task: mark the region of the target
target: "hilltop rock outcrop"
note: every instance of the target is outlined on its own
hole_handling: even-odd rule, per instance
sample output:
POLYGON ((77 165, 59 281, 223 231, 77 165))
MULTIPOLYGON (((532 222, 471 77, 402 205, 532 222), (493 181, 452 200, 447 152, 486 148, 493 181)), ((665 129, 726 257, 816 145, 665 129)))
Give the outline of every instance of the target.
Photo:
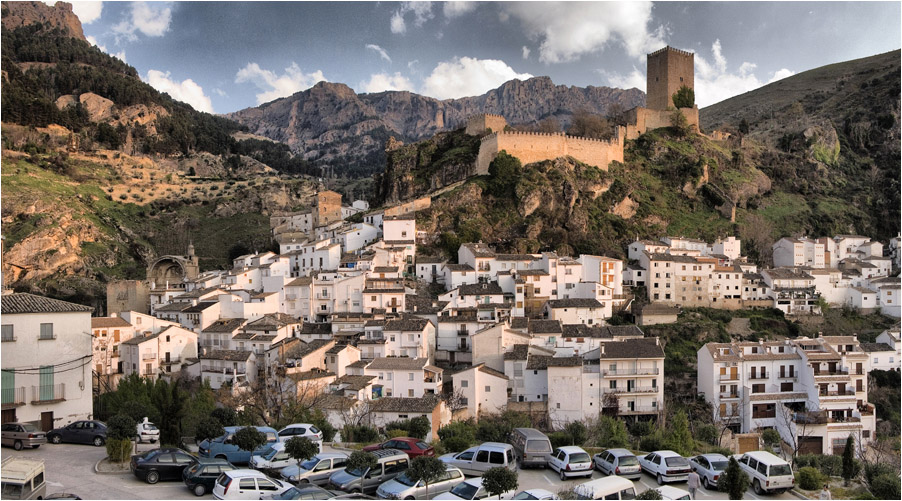
POLYGON ((2 2, 2 25, 4 29, 11 30, 21 26, 26 26, 36 23, 42 23, 49 24, 51 28, 59 28, 67 36, 85 40, 81 22, 72 10, 72 4, 64 2, 58 2, 53 6, 37 1, 20 2, 2 2))

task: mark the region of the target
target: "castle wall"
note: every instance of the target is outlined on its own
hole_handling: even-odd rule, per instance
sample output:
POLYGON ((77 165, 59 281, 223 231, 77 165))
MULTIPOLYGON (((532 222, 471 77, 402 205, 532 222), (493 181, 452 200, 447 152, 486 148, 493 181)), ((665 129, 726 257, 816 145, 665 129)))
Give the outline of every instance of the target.
POLYGON ((149 314, 150 308, 150 290, 147 281, 131 280, 117 280, 107 283, 107 316, 124 311, 136 311, 142 313, 149 314))
POLYGON ((647 55, 647 90, 646 107, 653 110, 663 110, 673 106, 672 97, 683 84, 694 90, 694 54, 692 53, 673 48, 669 46, 647 55))
POLYGON ((619 127, 616 136, 613 140, 602 140, 572 137, 559 133, 501 132, 492 134, 483 138, 477 159, 476 175, 487 175, 489 165, 498 153, 503 150, 520 160, 523 165, 540 161, 553 159, 569 155, 587 164, 607 170, 609 163, 613 161, 623 162, 623 144, 624 130, 619 127))
POLYGON ((316 206, 314 209, 314 226, 317 227, 326 225, 330 223, 342 220, 341 213, 341 194, 327 190, 317 193, 316 198, 316 206))
MULTIPOLYGON (((626 120, 627 122, 625 138, 631 140, 635 139, 645 132, 659 128, 671 126, 671 116, 674 110, 659 110, 637 107, 626 112, 626 120)), ((688 124, 698 130, 699 124, 699 111, 697 107, 691 108, 681 108, 680 110, 686 118, 688 124)))
POLYGON ((491 129, 492 132, 502 132, 508 124, 503 116, 492 114, 480 114, 472 116, 468 119, 467 126, 465 132, 470 135, 474 135, 474 136, 483 134, 487 129, 491 129))
POLYGON ((392 207, 384 209, 384 217, 391 217, 404 215, 417 212, 417 211, 427 209, 431 207, 431 197, 423 197, 392 207))

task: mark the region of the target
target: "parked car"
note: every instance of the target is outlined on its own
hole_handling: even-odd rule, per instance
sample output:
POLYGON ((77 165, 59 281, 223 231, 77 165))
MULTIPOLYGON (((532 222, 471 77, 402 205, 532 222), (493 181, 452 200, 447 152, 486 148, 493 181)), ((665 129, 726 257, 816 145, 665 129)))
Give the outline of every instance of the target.
POLYGON ((320 450, 323 439, 323 432, 313 425, 304 423, 295 423, 282 428, 278 433, 278 439, 281 443, 293 437, 298 436, 307 438, 312 441, 320 444, 320 450))
POLYGON ((546 467, 552 450, 551 442, 545 434, 533 428, 515 428, 511 433, 509 441, 513 448, 520 468, 535 466, 536 467, 546 467))
POLYGON ((259 453, 255 452, 250 459, 248 466, 254 469, 261 470, 265 472, 274 471, 278 471, 292 464, 297 464, 296 460, 291 458, 285 449, 285 442, 275 442, 265 447, 259 453))
POLYGON ((466 475, 479 476, 492 467, 506 467, 512 470, 516 470, 516 461, 512 445, 496 442, 485 442, 479 445, 469 448, 459 453, 452 453, 441 456, 441 460, 459 468, 466 475))
POLYGON ((528 489, 530 490, 521 491, 514 495, 512 499, 517 500, 531 501, 536 500, 544 501, 545 500, 556 500, 560 499, 557 495, 549 491, 542 489, 528 489))
POLYGON ((573 489, 578 499, 595 500, 631 500, 636 498, 636 491, 633 482, 627 479, 617 476, 610 476, 592 480, 578 485, 573 489))
POLYGON ((687 481, 689 473, 691 469, 687 460, 675 452, 667 450, 653 452, 638 458, 642 470, 656 478, 659 485, 662 485, 666 482, 678 482, 687 481))
POLYGON ((5 457, 0 464, 0 481, 2 481, 2 492, 0 496, 3 500, 42 499, 46 491, 44 460, 40 459, 30 459, 15 457, 5 457))
POLYGON ((702 485, 707 489, 716 489, 720 478, 728 464, 728 458, 720 454, 702 454, 689 459, 690 466, 701 478, 702 485))
POLYGON ((198 458, 195 464, 183 470, 182 478, 187 487, 197 496, 201 496, 213 490, 215 482, 222 472, 234 470, 237 468, 224 459, 216 458, 198 458))
POLYGON ((73 443, 92 444, 98 447, 105 445, 107 430, 106 424, 100 421, 92 420, 84 420, 82 421, 76 421, 60 428, 53 429, 47 433, 47 440, 54 444, 65 443, 73 443))
POLYGON ((236 469, 221 473, 214 485, 213 494, 215 499, 259 500, 264 496, 277 495, 291 488, 291 484, 270 478, 261 472, 249 469, 236 469))
POLYGON ((233 464, 247 464, 253 454, 258 454, 269 445, 278 441, 278 436, 276 430, 272 428, 259 426, 255 427, 258 431, 262 432, 266 435, 267 443, 254 451, 244 451, 230 441, 234 435, 241 427, 235 426, 229 426, 224 428, 225 432, 222 436, 202 441, 199 445, 199 457, 213 457, 225 459, 233 464))
POLYGON ((738 461, 740 466, 749 476, 755 493, 761 495, 767 493, 781 493, 794 487, 795 479, 791 467, 788 462, 769 452, 763 451, 753 451, 743 454, 738 461))
POLYGON ((186 451, 176 448, 161 448, 148 451, 138 455, 132 455, 129 468, 136 477, 150 484, 154 484, 161 480, 182 480, 183 471, 188 467, 197 463, 197 459, 186 451))
POLYGON ((2 445, 11 446, 16 450, 20 450, 25 447, 36 448, 43 444, 47 443, 46 434, 31 423, 14 423, 4 423, 0 429, 0 434, 2 434, 2 445))
POLYGON ((434 448, 423 441, 419 439, 407 437, 398 437, 382 443, 369 445, 363 448, 364 451, 369 452, 382 449, 396 449, 406 453, 411 459, 418 456, 435 456, 434 448))
POLYGON ((402 499, 406 500, 425 499, 449 491, 458 484, 466 480, 463 474, 458 468, 446 464, 445 473, 427 486, 422 480, 416 481, 408 477, 409 470, 382 484, 378 488, 376 494, 380 499, 402 499))
POLYGON ((303 462, 299 465, 295 463, 285 467, 280 470, 280 475, 282 479, 296 485, 307 484, 324 485, 328 484, 330 476, 337 471, 344 469, 349 455, 342 453, 319 453, 312 458, 303 462))
POLYGON ((278 494, 268 495, 262 497, 261 499, 286 500, 328 500, 336 498, 336 492, 330 491, 318 486, 312 485, 294 486, 278 494))
POLYGON ((620 448, 613 448, 597 454, 593 457, 593 464, 596 469, 605 474, 610 475, 615 475, 634 480, 638 479, 641 475, 641 467, 638 460, 634 454, 628 450, 620 448))
POLYGON ((144 420, 136 425, 137 436, 139 444, 147 442, 152 443, 156 443, 160 438, 160 431, 153 423, 149 422, 146 416, 144 420))
POLYGON ((661 486, 656 489, 661 496, 661 500, 691 500, 690 494, 688 491, 671 486, 661 486))
POLYGON ((371 493, 376 491, 379 485, 392 479, 409 469, 409 458, 404 452, 394 449, 383 449, 370 452, 377 457, 377 464, 374 468, 366 469, 345 469, 332 474, 329 480, 329 488, 346 492, 363 493, 371 493))
MULTIPOLYGON (((489 494, 482 485, 483 481, 483 477, 476 477, 461 482, 449 491, 432 498, 436 500, 479 500, 489 498, 489 494)), ((492 496, 491 499, 512 499, 516 491, 512 490, 503 493, 499 496, 492 496)))
POLYGON ((568 478, 584 476, 591 477, 594 470, 592 461, 588 453, 578 446, 564 446, 554 450, 549 460, 548 464, 551 469, 559 472, 561 480, 567 480, 568 478))

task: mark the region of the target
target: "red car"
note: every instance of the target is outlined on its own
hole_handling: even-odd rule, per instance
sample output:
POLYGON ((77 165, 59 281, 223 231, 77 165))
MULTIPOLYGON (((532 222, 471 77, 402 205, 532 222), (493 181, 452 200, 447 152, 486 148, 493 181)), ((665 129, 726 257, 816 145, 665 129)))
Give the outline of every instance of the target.
POLYGON ((435 456, 434 448, 430 446, 426 443, 419 439, 406 437, 399 437, 387 441, 383 443, 370 445, 363 448, 364 451, 369 452, 381 449, 397 449, 403 451, 411 458, 419 456, 435 456))

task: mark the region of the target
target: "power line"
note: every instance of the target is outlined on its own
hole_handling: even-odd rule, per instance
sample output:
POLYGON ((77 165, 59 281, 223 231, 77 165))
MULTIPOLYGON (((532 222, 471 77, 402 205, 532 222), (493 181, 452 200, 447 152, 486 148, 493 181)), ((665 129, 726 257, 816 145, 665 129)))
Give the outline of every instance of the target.
POLYGON ((79 369, 89 364, 91 359, 93 358, 93 355, 85 355, 85 356, 69 361, 58 364, 28 368, 20 368, 2 369, 3 372, 18 374, 35 375, 40 375, 40 371, 52 368, 54 373, 60 373, 79 369), (60 367, 80 362, 83 361, 80 366, 57 370, 58 367, 60 367))

